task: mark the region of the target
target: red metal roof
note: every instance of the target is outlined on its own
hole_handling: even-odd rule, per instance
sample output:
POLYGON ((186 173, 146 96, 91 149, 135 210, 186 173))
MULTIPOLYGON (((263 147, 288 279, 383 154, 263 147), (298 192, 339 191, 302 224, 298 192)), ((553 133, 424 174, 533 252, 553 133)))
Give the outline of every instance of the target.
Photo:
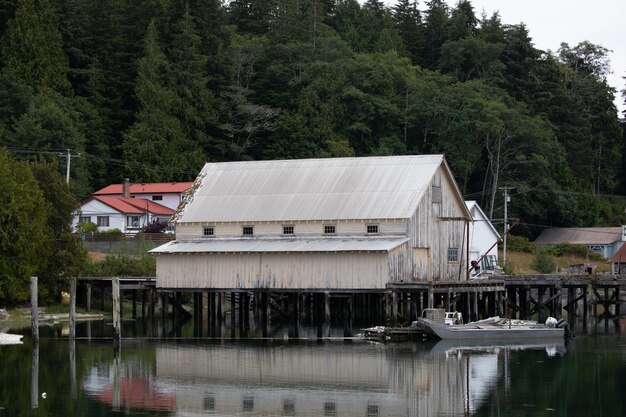
MULTIPOLYGON (((194 184, 191 182, 173 182, 169 183, 140 183, 136 184, 132 183, 130 185, 130 194, 154 194, 177 193, 182 193, 188 190, 194 184)), ((122 184, 112 184, 102 189, 97 191, 92 195, 122 195, 122 184)))
POLYGON ((111 196, 94 196, 92 198, 105 204, 124 214, 142 214, 147 211, 148 212, 157 215, 165 215, 170 216, 174 214, 174 210, 154 202, 150 200, 138 198, 110 197, 111 196))

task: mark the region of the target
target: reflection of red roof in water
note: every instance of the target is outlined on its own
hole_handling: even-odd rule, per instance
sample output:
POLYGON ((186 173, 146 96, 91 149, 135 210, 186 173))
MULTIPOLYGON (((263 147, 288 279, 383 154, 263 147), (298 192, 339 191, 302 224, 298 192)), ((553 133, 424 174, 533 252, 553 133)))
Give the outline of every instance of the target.
MULTIPOLYGON (((161 393, 156 391, 144 380, 124 379, 120 381, 120 408, 129 408, 173 412, 176 408, 176 400, 174 394, 161 393)), ((111 386, 102 391, 98 397, 100 401, 113 406, 113 387, 111 386)))

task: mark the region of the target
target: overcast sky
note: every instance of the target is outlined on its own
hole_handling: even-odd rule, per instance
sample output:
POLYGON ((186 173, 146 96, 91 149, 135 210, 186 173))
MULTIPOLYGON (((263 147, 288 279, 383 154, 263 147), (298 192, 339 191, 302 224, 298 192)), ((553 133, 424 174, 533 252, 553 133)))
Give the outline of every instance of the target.
MULTIPOLYGON (((626 0, 470 0, 478 17, 485 11, 489 17, 495 11, 499 11, 502 23, 507 24, 525 23, 528 28, 536 49, 557 51, 562 41, 572 46, 586 40, 592 43, 600 45, 612 51, 610 56, 613 72, 608 78, 609 84, 618 90, 615 101, 621 113, 626 107, 620 91, 624 89, 626 82, 622 77, 626 76, 626 0)), ((445 0, 453 8, 459 0, 445 0)), ((419 0, 420 9, 426 8, 426 0, 419 0)), ((386 0, 386 4, 393 5, 395 0, 386 0)))

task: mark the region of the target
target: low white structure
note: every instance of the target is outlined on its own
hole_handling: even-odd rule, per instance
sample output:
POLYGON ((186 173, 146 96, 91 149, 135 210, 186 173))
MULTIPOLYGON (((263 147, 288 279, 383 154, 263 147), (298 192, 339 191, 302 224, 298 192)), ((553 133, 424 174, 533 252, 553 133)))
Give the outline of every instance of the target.
POLYGON ((196 181, 185 204, 175 215, 176 240, 153 250, 157 257, 157 287, 163 289, 227 289, 238 288, 354 290, 385 289, 387 284, 435 280, 457 280, 466 278, 466 226, 471 217, 443 155, 408 156, 207 163, 196 181))
POLYGON ((603 256, 604 258, 609 259, 620 249, 626 240, 626 226, 609 227, 569 228, 545 228, 537 238, 534 243, 540 245, 555 245, 561 243, 566 243, 583 245, 603 256))
POLYGON ((497 243, 500 239, 500 236, 491 222, 476 202, 477 201, 465 201, 466 204, 472 216, 473 221, 469 226, 469 257, 470 261, 478 261, 477 267, 472 270, 472 276, 479 275, 485 271, 493 271, 497 264, 498 258, 498 248, 497 243))

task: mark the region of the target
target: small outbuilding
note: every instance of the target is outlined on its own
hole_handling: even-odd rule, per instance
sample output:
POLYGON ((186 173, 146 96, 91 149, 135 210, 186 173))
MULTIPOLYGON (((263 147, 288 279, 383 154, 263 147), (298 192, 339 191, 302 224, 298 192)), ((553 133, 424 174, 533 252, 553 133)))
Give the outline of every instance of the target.
POLYGON ((534 243, 538 245, 554 245, 562 243, 578 244, 586 246, 591 250, 603 256, 604 258, 609 259, 621 248, 626 238, 626 226, 619 226, 615 227, 600 227, 578 228, 548 228, 543 230, 534 243))
POLYGON ((152 250, 157 258, 157 287, 164 290, 203 289, 255 289, 343 291, 358 290, 384 290, 387 284, 467 279, 468 225, 471 215, 443 155, 404 156, 206 163, 175 218, 176 240, 152 250))

